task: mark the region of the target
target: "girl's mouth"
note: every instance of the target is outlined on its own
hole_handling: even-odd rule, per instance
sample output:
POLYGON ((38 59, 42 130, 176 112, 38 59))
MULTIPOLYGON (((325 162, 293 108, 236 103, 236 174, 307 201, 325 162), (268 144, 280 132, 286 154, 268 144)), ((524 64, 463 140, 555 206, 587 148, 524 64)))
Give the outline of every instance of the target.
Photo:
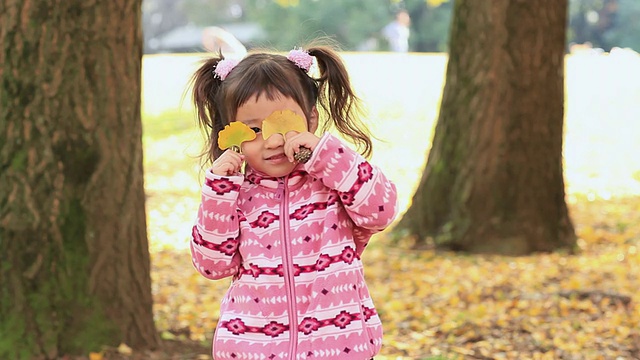
POLYGON ((283 159, 287 159, 284 153, 280 153, 280 154, 273 155, 265 159, 268 161, 279 161, 283 159))

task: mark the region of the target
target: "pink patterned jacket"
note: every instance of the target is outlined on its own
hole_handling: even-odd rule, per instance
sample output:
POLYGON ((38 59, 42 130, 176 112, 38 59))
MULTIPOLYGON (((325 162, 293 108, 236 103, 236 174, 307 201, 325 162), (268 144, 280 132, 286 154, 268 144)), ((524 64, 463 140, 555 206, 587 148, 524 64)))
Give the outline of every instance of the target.
POLYGON ((366 286, 360 257, 371 236, 389 225, 397 214, 396 187, 382 173, 332 135, 324 134, 308 163, 296 168, 287 178, 269 178, 248 169, 245 176, 218 176, 207 171, 197 222, 192 231, 191 252, 194 266, 205 278, 216 279, 233 276, 233 281, 221 304, 221 312, 213 342, 213 355, 216 360, 231 359, 370 359, 380 350, 382 339, 382 326, 366 286))

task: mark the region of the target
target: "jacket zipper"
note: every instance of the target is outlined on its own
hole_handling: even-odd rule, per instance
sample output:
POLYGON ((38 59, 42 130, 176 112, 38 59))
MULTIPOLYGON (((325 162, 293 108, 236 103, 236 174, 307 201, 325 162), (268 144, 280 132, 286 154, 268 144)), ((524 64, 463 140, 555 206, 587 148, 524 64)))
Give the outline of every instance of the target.
POLYGON ((287 291, 290 339, 289 356, 290 359, 295 359, 295 355, 297 350, 297 339, 298 335, 297 326, 298 322, 297 315, 295 289, 293 266, 293 261, 289 242, 290 234, 289 224, 288 185, 283 177, 278 179, 278 187, 276 196, 280 201, 280 210, 282 237, 284 251, 283 258, 283 271, 285 279, 285 286, 287 291))

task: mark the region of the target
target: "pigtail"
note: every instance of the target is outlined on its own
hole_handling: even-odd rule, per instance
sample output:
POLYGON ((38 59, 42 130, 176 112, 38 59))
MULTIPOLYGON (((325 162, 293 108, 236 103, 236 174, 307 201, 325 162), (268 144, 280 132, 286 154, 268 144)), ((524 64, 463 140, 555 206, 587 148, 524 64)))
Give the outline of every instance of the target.
POLYGON ((218 54, 218 56, 206 60, 194 74, 191 80, 192 94, 192 100, 195 108, 199 126, 206 136, 205 147, 201 155, 203 159, 203 163, 212 162, 221 154, 217 144, 217 139, 218 133, 224 126, 220 120, 220 110, 216 105, 216 96, 223 82, 214 75, 214 71, 219 62, 223 60, 222 54, 218 54))
POLYGON ((350 138, 355 145, 361 150, 362 155, 368 158, 372 151, 371 135, 360 119, 361 111, 360 99, 356 95, 352 87, 345 65, 336 51, 329 47, 323 46, 314 46, 306 49, 308 53, 316 58, 320 77, 316 80, 318 84, 318 103, 329 116, 329 122, 324 124, 324 131, 330 125, 334 126, 340 133, 350 138))

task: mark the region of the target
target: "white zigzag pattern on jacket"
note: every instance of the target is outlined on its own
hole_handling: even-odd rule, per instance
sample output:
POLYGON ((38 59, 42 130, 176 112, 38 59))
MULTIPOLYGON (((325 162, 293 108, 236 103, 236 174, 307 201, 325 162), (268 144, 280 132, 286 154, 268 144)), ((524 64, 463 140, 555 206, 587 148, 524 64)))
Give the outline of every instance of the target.
MULTIPOLYGON (((266 297, 259 299, 259 303, 263 304, 274 305, 288 302, 286 296, 276 296, 274 297, 266 297)), ((236 303, 251 303, 255 302, 255 298, 248 296, 235 296, 234 298, 236 303)), ((301 303, 308 303, 314 298, 311 296, 296 296, 296 302, 301 303)))
POLYGON ((307 234, 304 234, 304 236, 296 237, 292 239, 292 244, 296 245, 305 243, 309 242, 310 243, 318 241, 322 238, 321 234, 317 233, 311 233, 307 234), (304 240, 307 236, 311 239, 309 240, 304 240))
POLYGON ((204 216, 217 221, 231 222, 233 215, 222 215, 218 213, 209 212, 205 210, 203 213, 204 216))
MULTIPOLYGON (((342 349, 337 348, 323 349, 313 349, 312 356, 308 356, 307 352, 297 354, 296 359, 302 359, 323 357, 331 359, 342 354, 348 356, 354 353, 360 353, 368 351, 369 345, 364 343, 349 347, 350 351, 347 353, 342 349)), ((217 352, 214 354, 218 357, 233 359, 262 360, 267 359, 267 355, 250 352, 245 352, 238 351, 234 352, 217 352)), ((278 358, 285 358, 289 353, 281 352, 277 354, 278 358)))
POLYGON ((313 355, 309 356, 305 353, 298 354, 296 358, 299 359, 304 359, 311 358, 315 359, 319 357, 328 357, 333 358, 342 354, 350 357, 351 356, 356 354, 353 353, 360 353, 368 351, 369 345, 365 343, 353 346, 349 346, 350 351, 347 353, 342 349, 335 348, 327 349, 313 350, 313 355))
MULTIPOLYGON (((267 359, 267 356, 263 354, 252 353, 238 352, 215 352, 216 357, 222 357, 222 359, 233 359, 260 360, 267 359)), ((286 358, 287 354, 282 352, 277 356, 277 360, 278 359, 286 358)))
POLYGON ((357 177, 357 173, 352 170, 355 165, 354 159, 349 159, 348 167, 345 167, 344 159, 339 159, 332 157, 330 161, 326 164, 325 169, 323 172, 324 177, 330 178, 337 177, 342 180, 336 184, 335 187, 338 191, 346 191, 350 190, 348 187, 355 182, 355 178, 357 177), (341 168, 339 175, 334 174, 336 167, 341 168), (349 174, 353 172, 355 174, 349 174))

